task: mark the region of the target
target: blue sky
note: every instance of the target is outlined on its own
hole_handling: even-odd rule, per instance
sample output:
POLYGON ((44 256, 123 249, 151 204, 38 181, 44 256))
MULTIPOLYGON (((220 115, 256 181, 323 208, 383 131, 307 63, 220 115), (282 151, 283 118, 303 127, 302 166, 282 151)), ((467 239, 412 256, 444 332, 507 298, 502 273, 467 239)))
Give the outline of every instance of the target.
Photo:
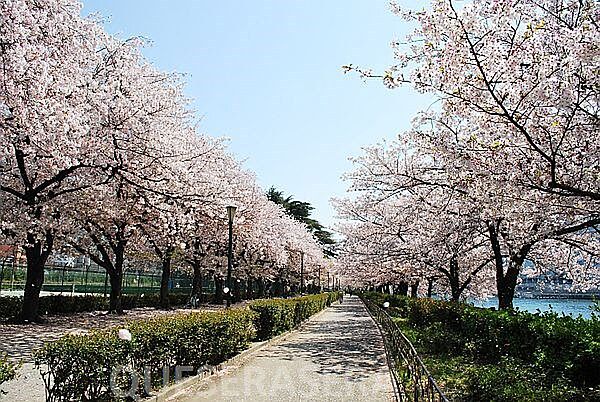
POLYGON ((249 170, 256 172, 259 183, 265 188, 273 185, 300 200, 311 202, 316 207, 314 215, 326 225, 333 224, 334 211, 329 204, 329 198, 343 196, 347 185, 339 177, 353 167, 347 157, 359 155, 361 147, 394 137, 409 127, 410 121, 417 111, 428 106, 431 101, 408 88, 388 90, 377 79, 366 83, 357 76, 342 74, 341 66, 350 63, 381 70, 393 63, 390 41, 405 36, 409 28, 402 20, 390 13, 387 0, 222 0, 218 1, 132 0, 83 0, 85 14, 98 12, 107 19, 106 30, 121 37, 144 36, 153 44, 144 50, 145 56, 162 70, 186 73, 186 94, 194 99, 193 106, 201 120, 200 131, 214 136, 230 138, 230 148, 249 170))

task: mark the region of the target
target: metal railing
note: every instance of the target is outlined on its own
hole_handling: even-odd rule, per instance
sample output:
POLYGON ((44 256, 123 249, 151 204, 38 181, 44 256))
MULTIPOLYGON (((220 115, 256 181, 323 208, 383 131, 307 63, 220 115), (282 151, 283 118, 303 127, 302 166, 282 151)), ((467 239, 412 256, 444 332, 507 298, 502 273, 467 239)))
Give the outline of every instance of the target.
POLYGON ((383 333, 385 346, 397 393, 398 401, 409 401, 448 402, 447 398, 441 390, 425 366, 412 344, 385 310, 370 301, 361 298, 371 315, 380 327, 383 333))

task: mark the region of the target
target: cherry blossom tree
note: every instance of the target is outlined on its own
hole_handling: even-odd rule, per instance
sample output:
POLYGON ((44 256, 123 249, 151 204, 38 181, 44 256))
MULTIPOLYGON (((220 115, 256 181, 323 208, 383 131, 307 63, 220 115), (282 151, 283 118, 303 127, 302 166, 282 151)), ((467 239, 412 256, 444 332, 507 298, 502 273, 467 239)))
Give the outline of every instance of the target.
MULTIPOLYGON (((393 3, 393 11, 417 27, 404 41, 393 42, 397 63, 381 76, 388 88, 410 83, 418 90, 439 97, 441 109, 446 115, 463 117, 479 128, 478 137, 488 145, 503 144, 517 147, 527 168, 520 179, 523 185, 548 193, 596 201, 600 200, 598 182, 599 166, 598 115, 598 51, 599 35, 597 2, 573 0, 512 1, 480 0, 464 3, 453 0, 433 0, 429 7, 419 11, 405 10, 393 3)), ((366 76, 374 76, 369 70, 359 70, 366 76)), ((346 65, 348 71, 356 68, 346 65)))
MULTIPOLYGON (((534 188, 523 183, 521 179, 525 176, 521 148, 501 143, 488 143, 479 137, 480 129, 469 121, 427 116, 428 128, 419 127, 418 134, 427 148, 435 151, 436 156, 441 160, 451 176, 451 180, 460 185, 462 189, 479 208, 480 219, 484 226, 494 258, 496 273, 496 285, 500 308, 510 308, 518 280, 525 262, 533 258, 532 252, 543 243, 554 242, 558 245, 548 250, 557 250, 560 245, 573 244, 572 238, 585 239, 587 244, 597 242, 597 233, 594 229, 600 222, 597 210, 597 202, 578 197, 570 197, 534 188)), ((553 253, 556 265, 561 265, 561 253, 553 253)))
POLYGON ((399 141, 390 145, 384 144, 378 146, 366 148, 362 157, 354 159, 357 168, 345 177, 352 182, 351 189, 364 195, 336 203, 340 217, 351 221, 340 226, 340 232, 345 235, 346 252, 355 253, 367 244, 365 257, 378 260, 376 269, 393 264, 389 275, 412 283, 414 294, 420 280, 428 282, 429 288, 436 278, 440 278, 451 298, 457 301, 466 290, 472 295, 487 294, 489 289, 479 286, 490 282, 477 277, 489 275, 489 268, 493 260, 482 231, 477 210, 461 188, 450 181, 446 171, 432 156, 416 148, 416 144, 399 141))
MULTIPOLYGON (((407 84, 436 98, 436 112, 423 114, 414 125, 421 138, 417 146, 426 150, 447 171, 449 182, 458 187, 476 207, 494 257, 499 308, 510 308, 519 276, 526 261, 542 254, 541 249, 553 252, 544 259, 553 261, 552 265, 560 267, 563 250, 577 246, 584 255, 597 240, 598 212, 599 167, 597 58, 598 40, 598 5, 591 1, 476 1, 459 4, 451 0, 434 0, 430 7, 419 11, 403 10, 396 5, 393 10, 418 27, 404 42, 394 42, 396 64, 380 76, 389 88, 407 84)), ((357 70, 366 77, 377 76, 370 71, 346 65, 346 71, 357 70)))
POLYGON ((70 231, 66 236, 66 242, 84 255, 86 255, 99 266, 105 269, 109 278, 110 288, 109 313, 124 313, 121 302, 122 284, 128 250, 131 246, 140 244, 139 229, 145 215, 146 206, 144 198, 134 189, 120 181, 96 187, 92 190, 88 189, 77 194, 77 201, 70 204, 67 214, 70 231))
POLYGON ((111 310, 120 312, 120 292, 125 260, 134 243, 139 252, 142 238, 152 248, 163 266, 161 298, 165 302, 172 258, 176 252, 193 265, 195 274, 201 272, 200 263, 219 273, 223 266, 224 229, 223 212, 226 205, 239 202, 241 214, 236 224, 236 265, 262 266, 261 276, 266 277, 289 268, 291 246, 306 253, 311 265, 321 263, 315 240, 304 226, 291 223, 279 208, 268 201, 253 177, 226 151, 222 141, 199 135, 178 75, 160 72, 143 58, 140 48, 144 42, 136 38, 123 40, 105 33, 99 20, 80 17, 81 5, 74 0, 2 0, 0 4, 1 91, 0 96, 0 168, 1 234, 7 240, 24 248, 27 259, 27 277, 21 318, 25 321, 37 320, 39 295, 43 284, 45 262, 59 241, 71 244, 106 269, 111 279, 111 310))
POLYGON ((111 97, 110 89, 99 85, 97 74, 106 66, 105 54, 100 50, 106 36, 97 22, 80 17, 80 5, 74 1, 54 0, 46 2, 5 0, 0 3, 0 41, 2 48, 2 67, 0 71, 0 135, 2 139, 0 147, 0 191, 3 201, 3 233, 15 243, 24 247, 27 263, 27 275, 23 308, 21 318, 26 321, 38 320, 37 306, 43 279, 43 267, 54 246, 56 236, 60 229, 60 215, 64 197, 110 179, 119 167, 110 156, 113 148, 112 134, 105 124, 105 101, 111 97))
POLYGON ((87 236, 76 237, 82 244, 74 244, 80 251, 86 253, 109 273, 111 286, 111 296, 110 311, 121 312, 120 297, 126 246, 132 236, 137 235, 157 209, 156 197, 172 199, 181 195, 173 192, 173 182, 177 176, 178 161, 196 158, 197 154, 211 149, 210 141, 196 138, 187 107, 187 101, 180 92, 181 85, 176 75, 158 72, 142 58, 137 41, 120 41, 114 38, 107 38, 103 48, 105 66, 95 74, 105 89, 110 88, 115 95, 106 105, 106 124, 113 132, 112 140, 114 147, 112 156, 119 169, 112 180, 102 186, 95 186, 73 197, 71 217, 76 229, 83 229, 87 236))

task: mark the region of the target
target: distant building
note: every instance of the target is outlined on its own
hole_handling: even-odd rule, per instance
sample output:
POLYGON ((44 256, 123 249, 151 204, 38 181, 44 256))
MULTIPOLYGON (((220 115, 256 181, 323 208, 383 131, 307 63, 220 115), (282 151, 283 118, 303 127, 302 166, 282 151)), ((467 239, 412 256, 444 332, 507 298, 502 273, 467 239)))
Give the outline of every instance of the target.
POLYGON ((520 282, 516 288, 516 296, 528 298, 589 298, 600 295, 600 289, 591 289, 585 292, 579 292, 573 288, 573 280, 567 277, 563 274, 551 273, 544 273, 533 276, 520 275, 520 282))

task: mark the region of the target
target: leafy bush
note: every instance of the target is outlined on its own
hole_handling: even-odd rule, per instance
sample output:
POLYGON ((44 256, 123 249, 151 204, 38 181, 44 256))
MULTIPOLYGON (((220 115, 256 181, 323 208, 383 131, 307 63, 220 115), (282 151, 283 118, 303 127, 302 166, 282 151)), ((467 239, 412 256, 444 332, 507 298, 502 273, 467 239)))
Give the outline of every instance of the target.
POLYGON ((0 384, 15 378, 18 367, 18 365, 14 363, 9 360, 6 354, 2 355, 0 353, 0 384))
POLYGON ((291 329, 294 327, 295 305, 296 303, 291 300, 260 300, 252 303, 249 308, 257 313, 257 317, 255 321, 255 325, 257 329, 257 338, 260 340, 265 340, 291 329))
MULTIPOLYGON (((34 353, 36 365, 42 372, 48 396, 50 400, 104 400, 113 398, 110 383, 112 373, 122 367, 141 376, 145 369, 150 371, 154 380, 164 367, 191 366, 196 370, 207 364, 217 364, 245 349, 255 334, 253 323, 255 314, 248 309, 234 309, 220 312, 198 312, 168 316, 130 323, 128 327, 131 333, 131 341, 119 339, 116 328, 91 332, 89 335, 67 335, 57 341, 48 343, 34 353)), ((115 376, 117 383, 127 389, 129 388, 129 376, 115 376)), ((143 381, 140 381, 139 388, 143 387, 143 381)))
POLYGON ((561 380, 555 383, 546 384, 543 377, 533 367, 525 365, 520 361, 509 358, 502 358, 498 364, 477 366, 473 365, 467 367, 465 375, 467 379, 465 396, 472 400, 505 402, 520 401, 569 401, 582 400, 581 391, 561 380))
MULTIPOLYGON (((390 303, 389 313, 414 330, 411 335, 418 350, 426 355, 435 356, 445 359, 454 356, 466 357, 477 367, 487 367, 491 369, 469 371, 470 390, 474 393, 479 390, 474 400, 510 400, 518 394, 518 400, 551 400, 576 399, 574 395, 585 390, 585 395, 596 392, 600 386, 600 318, 593 316, 589 320, 551 313, 535 314, 517 311, 498 311, 474 307, 466 304, 427 299, 420 299, 371 293, 363 295, 380 306, 386 301, 390 303), (528 372, 537 375, 543 382, 519 387, 513 375, 520 375, 528 372), (492 391, 499 393, 497 398, 489 398, 492 391), (574 397, 558 398, 561 392, 574 397), (505 397, 501 395, 501 391, 506 393, 505 397)), ((525 384, 522 378, 519 383, 525 384)))
POLYGON ((265 340, 296 327, 303 321, 319 311, 330 305, 334 301, 338 300, 341 296, 340 291, 306 296, 289 299, 265 299, 256 301, 250 304, 250 308, 258 314, 255 323, 257 330, 257 339, 261 340, 265 340))

